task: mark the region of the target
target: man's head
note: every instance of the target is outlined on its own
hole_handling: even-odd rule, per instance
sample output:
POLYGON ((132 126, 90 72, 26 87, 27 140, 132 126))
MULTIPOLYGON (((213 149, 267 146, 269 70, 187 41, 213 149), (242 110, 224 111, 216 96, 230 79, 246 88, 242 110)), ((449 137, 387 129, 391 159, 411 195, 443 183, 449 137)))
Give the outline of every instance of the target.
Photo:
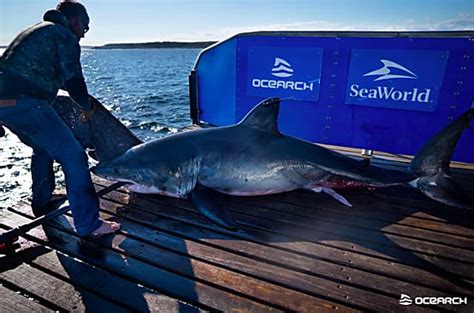
POLYGON ((84 37, 84 35, 89 29, 89 22, 90 20, 85 7, 81 4, 72 0, 63 0, 57 5, 56 9, 61 12, 65 15, 69 22, 69 26, 71 30, 76 36, 79 40, 84 37))

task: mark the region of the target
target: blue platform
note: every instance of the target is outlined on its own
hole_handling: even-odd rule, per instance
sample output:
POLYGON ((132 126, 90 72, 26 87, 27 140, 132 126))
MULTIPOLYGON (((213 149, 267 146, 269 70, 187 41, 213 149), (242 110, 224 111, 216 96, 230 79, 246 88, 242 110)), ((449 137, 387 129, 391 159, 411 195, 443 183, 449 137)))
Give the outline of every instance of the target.
MULTIPOLYGON (((237 35, 202 51, 197 60, 194 69, 195 92, 191 99, 194 110, 193 120, 219 126, 237 123, 257 103, 267 97, 284 97, 279 118, 279 128, 283 133, 313 142, 381 151, 392 153, 414 155, 425 141, 474 104, 474 32, 257 32, 237 35)), ((474 130, 467 130, 462 137, 453 156, 453 160, 474 163, 474 130)))

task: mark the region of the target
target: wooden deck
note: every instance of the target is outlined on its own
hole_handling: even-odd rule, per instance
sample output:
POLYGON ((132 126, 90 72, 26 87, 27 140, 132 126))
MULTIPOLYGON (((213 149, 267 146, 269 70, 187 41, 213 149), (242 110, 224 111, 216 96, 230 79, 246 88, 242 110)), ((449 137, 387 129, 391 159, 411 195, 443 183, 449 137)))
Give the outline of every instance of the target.
MULTIPOLYGON (((62 216, 49 225, 32 230, 21 240, 21 248, 14 254, 0 257, 0 312, 65 311, 115 312, 128 311, 154 312, 225 311, 303 311, 307 312, 338 311, 414 312, 437 311, 474 312, 474 212, 467 212, 435 203, 415 190, 399 187, 372 192, 358 190, 341 192, 353 205, 352 209, 345 207, 326 195, 301 191, 271 196, 253 197, 229 197, 228 203, 234 218, 241 227, 241 232, 229 232, 213 225, 195 211, 188 201, 164 197, 129 194, 124 188, 101 197, 101 217, 122 222, 122 231, 112 238, 80 240, 70 228, 71 215, 62 216), (399 302, 402 293, 412 297, 468 297, 468 305, 401 306, 399 302)), ((33 218, 28 202, 24 202, 6 210, 0 215, 0 227, 5 230, 27 222, 33 218)), ((474 191, 474 171, 456 170, 456 177, 473 195, 474 191)), ((97 190, 111 183, 96 178, 97 190)), ((400 164, 379 161, 386 166, 396 167, 400 164)))

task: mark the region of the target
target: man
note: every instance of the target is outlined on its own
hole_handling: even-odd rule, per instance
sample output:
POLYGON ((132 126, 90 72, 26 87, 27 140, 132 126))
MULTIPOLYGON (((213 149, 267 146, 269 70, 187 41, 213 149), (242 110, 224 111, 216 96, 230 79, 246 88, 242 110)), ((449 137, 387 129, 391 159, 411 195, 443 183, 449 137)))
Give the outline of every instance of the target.
POLYGON ((66 89, 72 98, 82 109, 85 121, 90 118, 94 110, 88 99, 88 93, 85 83, 80 62, 80 50, 79 41, 89 29, 89 17, 85 8, 82 4, 72 1, 61 1, 55 10, 50 10, 44 14, 44 21, 30 27, 18 35, 4 52, 0 60, 0 125, 4 125, 17 135, 22 142, 34 149, 31 161, 32 185, 32 208, 37 211, 50 206, 55 186, 53 168, 53 160, 59 162, 65 175, 66 187, 76 230, 80 236, 99 236, 114 232, 120 228, 120 224, 99 220, 99 201, 94 189, 88 168, 87 157, 70 130, 50 106, 60 87, 66 89))

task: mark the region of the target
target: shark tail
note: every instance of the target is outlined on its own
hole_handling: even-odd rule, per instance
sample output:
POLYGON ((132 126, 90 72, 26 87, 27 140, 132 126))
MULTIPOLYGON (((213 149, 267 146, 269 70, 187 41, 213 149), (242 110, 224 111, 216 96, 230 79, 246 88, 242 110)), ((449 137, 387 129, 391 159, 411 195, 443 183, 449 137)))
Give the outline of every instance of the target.
POLYGON ((68 96, 61 95, 57 97, 52 106, 65 123, 69 126, 74 136, 84 149, 94 149, 88 154, 99 162, 113 159, 121 155, 130 148, 143 142, 135 136, 132 132, 108 111, 98 100, 89 95, 89 101, 94 104, 95 110, 91 119, 87 121, 83 121, 81 117, 82 112, 77 104, 68 96))
POLYGON ((462 188, 452 179, 449 167, 454 150, 464 130, 470 127, 470 123, 474 115, 474 109, 472 107, 427 141, 422 147, 411 162, 407 170, 411 174, 413 174, 418 178, 410 184, 417 188, 430 198, 439 202, 452 206, 470 209, 474 209, 474 200, 470 200, 462 188))

